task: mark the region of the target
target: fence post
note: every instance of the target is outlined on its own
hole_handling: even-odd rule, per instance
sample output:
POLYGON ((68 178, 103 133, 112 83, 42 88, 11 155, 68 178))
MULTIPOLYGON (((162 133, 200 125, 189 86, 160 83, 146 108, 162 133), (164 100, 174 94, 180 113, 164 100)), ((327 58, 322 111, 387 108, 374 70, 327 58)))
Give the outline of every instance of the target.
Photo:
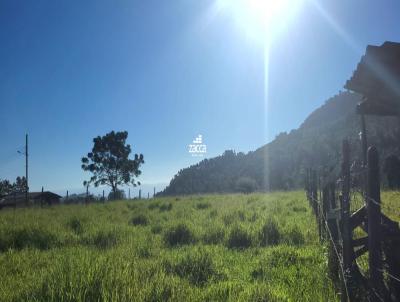
POLYGON ((328 239, 329 240, 327 232, 328 232, 327 227, 324 222, 325 218, 327 222, 327 218, 329 210, 328 204, 329 192, 329 186, 327 185, 326 184, 322 190, 322 213, 323 218, 322 223, 323 221, 322 232, 323 230, 322 236, 324 240, 328 239))
MULTIPOLYGON (((336 253, 335 247, 338 243, 338 227, 336 218, 331 216, 326 215, 327 219, 328 229, 329 233, 328 236, 331 236, 329 243, 329 249, 328 264, 330 276, 334 283, 337 288, 340 284, 340 276, 339 278, 340 271, 338 255, 336 253)), ((327 203, 328 201, 327 208, 328 212, 331 213, 336 210, 335 189, 335 184, 330 182, 327 186, 327 192, 326 190, 327 198, 327 203)))
POLYGON ((368 149, 367 160, 367 165, 368 169, 367 176, 367 183, 366 202, 367 208, 368 230, 369 267, 371 283, 372 285, 376 286, 377 293, 382 296, 383 292, 382 256, 381 241, 381 213, 380 186, 379 163, 379 156, 376 148, 373 146, 368 149))
POLYGON ((352 242, 352 230, 350 224, 350 151, 349 144, 347 140, 343 140, 342 147, 342 165, 341 170, 342 190, 341 194, 342 212, 341 222, 342 227, 343 253, 343 266, 346 274, 350 272, 352 264, 353 253, 352 242))
POLYGON ((89 202, 89 192, 88 191, 89 185, 87 185, 86 188, 86 193, 85 204, 87 205, 89 202))

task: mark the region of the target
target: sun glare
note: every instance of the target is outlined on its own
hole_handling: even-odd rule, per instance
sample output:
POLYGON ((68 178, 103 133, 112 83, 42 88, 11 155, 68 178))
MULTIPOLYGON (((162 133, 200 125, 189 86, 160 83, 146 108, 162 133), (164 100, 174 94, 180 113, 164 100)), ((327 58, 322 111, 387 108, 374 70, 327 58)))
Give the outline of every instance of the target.
POLYGON ((232 15, 233 18, 240 28, 249 36, 265 43, 265 40, 271 40, 282 30, 286 27, 300 6, 302 0, 217 0, 218 2, 219 9, 227 12, 232 15))

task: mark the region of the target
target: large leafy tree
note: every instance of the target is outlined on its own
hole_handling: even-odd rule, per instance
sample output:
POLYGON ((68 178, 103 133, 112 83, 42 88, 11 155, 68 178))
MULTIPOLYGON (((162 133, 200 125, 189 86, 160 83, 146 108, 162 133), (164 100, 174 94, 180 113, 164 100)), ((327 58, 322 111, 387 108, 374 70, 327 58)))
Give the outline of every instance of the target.
POLYGON ((135 180, 141 173, 140 167, 144 162, 144 158, 142 154, 135 154, 134 159, 130 159, 131 146, 125 142, 128 136, 128 131, 118 132, 112 131, 103 136, 99 136, 93 139, 94 144, 91 152, 88 153, 87 156, 82 158, 82 169, 92 173, 90 180, 84 182, 84 185, 94 184, 97 188, 98 185, 110 185, 115 197, 118 190, 118 186, 123 185, 131 185, 135 186, 141 183, 135 180))

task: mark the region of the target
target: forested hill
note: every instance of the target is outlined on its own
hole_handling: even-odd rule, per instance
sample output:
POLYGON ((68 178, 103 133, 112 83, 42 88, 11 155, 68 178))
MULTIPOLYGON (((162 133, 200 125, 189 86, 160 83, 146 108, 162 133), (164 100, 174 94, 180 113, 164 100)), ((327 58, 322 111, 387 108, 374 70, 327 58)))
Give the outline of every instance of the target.
MULTIPOLYGON (((324 105, 312 112, 298 129, 290 131, 290 133, 281 133, 271 142, 254 151, 245 154, 227 150, 220 156, 209 159, 205 159, 197 164, 181 170, 174 177, 164 191, 159 195, 174 195, 198 193, 230 192, 260 190, 277 190, 303 187, 304 172, 306 167, 313 167, 319 169, 328 169, 338 173, 338 164, 340 160, 341 141, 347 137, 351 142, 353 159, 359 157, 360 151, 359 133, 360 129, 360 117, 355 113, 356 104, 361 100, 359 95, 347 92, 342 92, 326 101, 324 105)), ((398 122, 395 118, 367 117, 368 143, 377 145, 383 159, 391 153, 399 153, 395 146, 398 139, 398 122)))

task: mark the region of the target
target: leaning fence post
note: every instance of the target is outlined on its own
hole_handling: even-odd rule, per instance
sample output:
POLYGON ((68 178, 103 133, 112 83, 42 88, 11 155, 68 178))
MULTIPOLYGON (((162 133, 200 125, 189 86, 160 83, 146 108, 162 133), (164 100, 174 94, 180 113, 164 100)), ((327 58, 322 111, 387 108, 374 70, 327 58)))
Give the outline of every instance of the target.
POLYGON ((367 174, 367 185, 366 200, 368 224, 368 239, 369 261, 369 265, 371 284, 376 285, 377 287, 378 294, 383 294, 382 256, 381 243, 381 213, 380 186, 379 163, 379 156, 376 148, 373 146, 368 149, 367 160, 368 173, 367 174))

